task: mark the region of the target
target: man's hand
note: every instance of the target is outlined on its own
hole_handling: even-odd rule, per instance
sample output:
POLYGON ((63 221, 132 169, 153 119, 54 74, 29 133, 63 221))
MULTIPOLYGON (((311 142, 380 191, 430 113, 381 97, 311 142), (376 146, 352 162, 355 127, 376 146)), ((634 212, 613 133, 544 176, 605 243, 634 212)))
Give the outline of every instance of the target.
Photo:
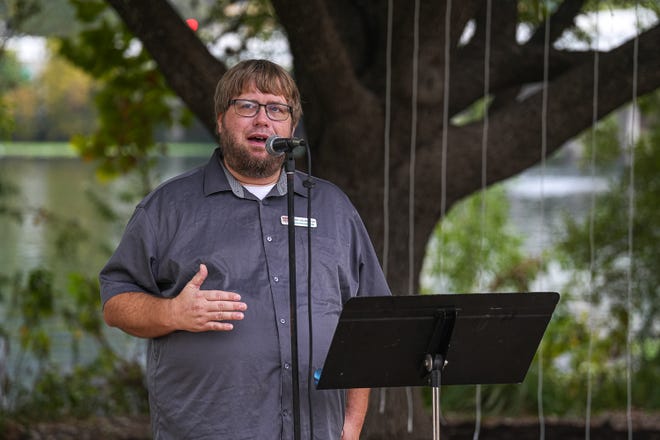
POLYGON ((103 309, 104 319, 108 325, 119 328, 132 335, 145 338, 155 338, 166 335, 177 330, 184 330, 192 332, 213 331, 228 331, 233 329, 233 324, 223 321, 242 320, 248 305, 240 301, 241 297, 236 293, 217 290, 202 290, 201 287, 209 272, 204 264, 200 264, 199 270, 175 298, 169 299, 158 297, 142 292, 125 292, 110 298, 105 304, 103 309))
POLYGON ((208 270, 204 264, 200 264, 199 270, 188 283, 177 297, 170 300, 169 311, 171 321, 176 329, 193 332, 212 331, 228 331, 233 329, 233 323, 221 321, 242 320, 244 316, 243 311, 247 310, 247 305, 241 301, 240 294, 219 290, 202 290, 201 286, 208 276, 208 270))

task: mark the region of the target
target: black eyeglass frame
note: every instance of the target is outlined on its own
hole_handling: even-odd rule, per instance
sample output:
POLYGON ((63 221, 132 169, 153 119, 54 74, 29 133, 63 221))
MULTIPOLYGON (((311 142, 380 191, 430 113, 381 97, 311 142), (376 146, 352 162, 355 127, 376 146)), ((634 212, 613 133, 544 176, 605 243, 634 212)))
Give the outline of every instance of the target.
POLYGON ((271 103, 262 104, 257 101, 248 99, 242 99, 231 99, 228 104, 233 107, 234 111, 240 116, 245 117, 253 117, 257 115, 262 106, 264 107, 266 115, 270 120, 277 122, 282 122, 288 120, 291 115, 293 110, 291 106, 287 104, 271 102, 271 103), (235 104, 241 102, 245 102, 253 104, 257 107, 253 114, 241 114, 237 108, 235 104), (269 106, 274 106, 277 108, 285 108, 286 112, 281 113, 286 116, 282 119, 273 118, 269 110, 269 106))

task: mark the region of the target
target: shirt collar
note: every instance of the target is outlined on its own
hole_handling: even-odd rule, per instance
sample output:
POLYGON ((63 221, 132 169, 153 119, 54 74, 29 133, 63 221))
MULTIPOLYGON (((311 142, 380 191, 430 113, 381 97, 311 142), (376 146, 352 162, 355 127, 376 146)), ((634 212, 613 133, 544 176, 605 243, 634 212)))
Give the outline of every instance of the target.
MULTIPOLYGON (((207 196, 217 192, 232 191, 237 197, 244 198, 245 189, 235 177, 227 170, 222 162, 222 156, 220 148, 216 148, 211 158, 204 168, 204 194, 207 196)), ((287 182, 286 173, 282 172, 275 186, 272 191, 276 191, 279 196, 285 196, 287 192, 287 182)), ((296 173, 294 179, 294 190, 296 194, 306 197, 307 193, 303 185, 300 173, 296 173)))

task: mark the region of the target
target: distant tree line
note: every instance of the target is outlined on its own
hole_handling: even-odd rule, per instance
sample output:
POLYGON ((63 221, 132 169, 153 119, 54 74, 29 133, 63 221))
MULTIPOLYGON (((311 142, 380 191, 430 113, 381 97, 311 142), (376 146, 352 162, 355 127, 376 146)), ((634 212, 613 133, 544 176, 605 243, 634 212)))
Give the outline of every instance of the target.
MULTIPOLYGON (((58 53, 59 42, 51 38, 48 42, 48 57, 36 71, 31 71, 19 61, 17 54, 6 48, 0 56, 0 92, 2 107, 0 114, 0 134, 4 140, 39 142, 68 142, 75 136, 89 136, 98 129, 98 107, 95 103, 100 88, 99 83, 86 72, 70 63, 58 53)), ((162 126, 155 129, 154 137, 160 141, 185 142, 204 142, 212 140, 207 131, 192 118, 188 124, 171 127, 162 126)), ((173 99, 171 105, 184 111, 179 99, 173 99)))

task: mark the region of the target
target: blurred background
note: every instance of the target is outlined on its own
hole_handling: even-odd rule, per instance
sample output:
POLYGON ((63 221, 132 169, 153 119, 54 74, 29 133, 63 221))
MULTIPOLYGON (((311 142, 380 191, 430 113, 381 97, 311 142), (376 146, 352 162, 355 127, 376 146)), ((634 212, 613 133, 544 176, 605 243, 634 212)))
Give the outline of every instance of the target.
MULTIPOLYGON (((173 83, 134 32, 133 25, 105 2, 74 0, 1 1, 0 12, 0 438, 81 438, 101 429, 105 438, 149 438, 148 411, 143 376, 144 342, 107 327, 102 323, 97 274, 114 248, 137 201, 165 179, 206 162, 217 142, 208 122, 173 83)), ((657 74, 635 88, 636 63, 650 62, 644 53, 627 65, 629 97, 609 111, 597 111, 602 94, 582 103, 595 117, 561 143, 541 136, 530 148, 538 156, 496 178, 477 180, 457 194, 448 193, 431 233, 419 239, 409 274, 389 273, 395 292, 427 294, 464 292, 557 291, 563 296, 524 383, 516 385, 442 387, 443 431, 451 438, 504 438, 519 429, 523 438, 660 438, 660 394, 653 389, 660 380, 659 298, 660 174, 660 82, 657 74)), ((223 67, 246 58, 265 57, 292 69, 304 85, 310 81, 291 53, 301 54, 294 32, 277 18, 287 2, 175 0, 149 3, 155 8, 171 8, 182 20, 194 16, 200 23, 193 35, 223 67)), ((550 42, 552 50, 566 54, 587 52, 597 72, 599 54, 613 53, 645 33, 657 36, 659 6, 653 2, 535 2, 509 2, 517 13, 511 25, 521 48, 552 18, 573 8, 570 24, 550 42)), ((367 424, 364 438, 429 438, 430 397, 426 389, 398 395, 393 391, 375 390, 369 418, 392 412, 387 429, 367 424)), ((478 127, 486 134, 489 113, 499 108, 488 103, 497 95, 494 88, 446 117, 454 127, 478 127)), ((346 2, 333 6, 349 15, 362 8, 395 27, 404 20, 419 24, 419 4, 406 10, 377 2, 346 2)), ((456 37, 457 58, 480 28, 486 3, 494 21, 501 3, 474 2, 474 17, 456 37)), ((528 86, 537 92, 560 75, 551 68, 516 82, 517 92, 528 86)), ((395 254, 387 252, 387 226, 375 220, 370 231, 386 267, 395 254)), ((317 110, 311 102, 303 123, 321 154, 328 149, 318 132, 317 110)), ((383 109, 389 92, 417 77, 375 79, 383 109)), ((483 64, 455 75, 478 77, 479 88, 489 85, 483 64)), ((184 25, 166 31, 185 48, 191 30, 184 25)), ((405 126, 401 149, 406 154, 415 141, 415 130, 405 126)), ((393 201, 393 216, 406 216, 410 207, 393 201)), ((402 112, 411 120, 424 117, 408 105, 402 112)), ((382 41, 388 29, 375 26, 372 32, 382 41)), ((143 27, 159 27, 159 17, 148 23, 141 17, 143 27)), ((441 105, 434 116, 436 123, 444 117, 441 105)), ((390 142, 378 132, 380 145, 390 142)))

